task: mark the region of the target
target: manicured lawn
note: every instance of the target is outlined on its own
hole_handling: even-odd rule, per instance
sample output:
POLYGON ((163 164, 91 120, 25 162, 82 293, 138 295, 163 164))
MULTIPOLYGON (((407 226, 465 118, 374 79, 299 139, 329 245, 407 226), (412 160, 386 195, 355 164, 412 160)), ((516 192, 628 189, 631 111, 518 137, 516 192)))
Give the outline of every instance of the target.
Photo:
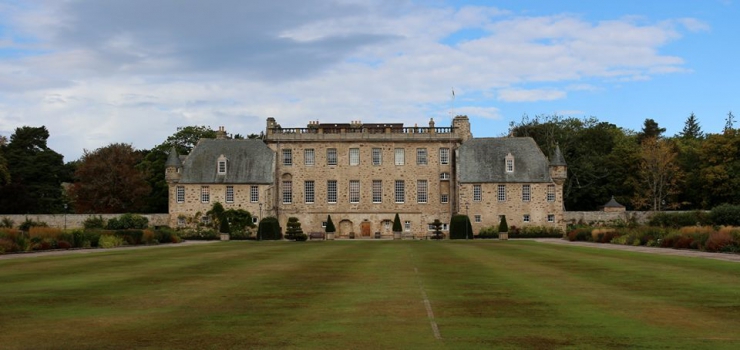
POLYGON ((0 261, 0 349, 155 349, 304 348, 343 349, 637 348, 740 349, 740 264, 713 260, 652 255, 516 241, 434 242, 231 242, 185 247, 110 251, 101 253, 0 261), (425 295, 434 318, 430 321, 425 295), (440 338, 436 337, 432 324, 437 324, 440 338))

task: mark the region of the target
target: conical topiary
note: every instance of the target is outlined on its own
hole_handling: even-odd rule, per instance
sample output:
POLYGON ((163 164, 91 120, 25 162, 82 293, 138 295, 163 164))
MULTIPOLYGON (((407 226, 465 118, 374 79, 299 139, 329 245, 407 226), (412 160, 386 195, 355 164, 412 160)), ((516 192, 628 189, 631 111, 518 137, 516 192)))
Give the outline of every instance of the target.
POLYGON ((327 222, 325 230, 326 233, 332 233, 336 232, 336 229, 334 225, 330 215, 328 215, 327 222))
POLYGON ((501 221, 499 225, 499 232, 508 232, 508 226, 505 215, 502 215, 501 217, 501 221))
POLYGON ((393 232, 402 232, 402 227, 399 215, 397 212, 394 219, 392 228, 393 232))

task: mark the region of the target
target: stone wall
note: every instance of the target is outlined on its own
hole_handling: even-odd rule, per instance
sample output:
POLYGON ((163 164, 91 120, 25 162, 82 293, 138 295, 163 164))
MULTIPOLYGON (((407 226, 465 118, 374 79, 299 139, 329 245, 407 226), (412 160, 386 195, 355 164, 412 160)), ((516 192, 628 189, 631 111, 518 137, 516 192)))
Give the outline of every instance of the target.
MULTIPOLYGON (((83 223, 87 218, 101 216, 106 220, 119 217, 121 214, 42 214, 12 215, 0 214, 0 220, 4 218, 10 218, 16 227, 28 219, 40 222, 44 222, 51 227, 72 229, 83 228, 83 223)), ((140 214, 149 220, 150 226, 163 226, 169 224, 169 214, 140 214)))
POLYGON ((567 211, 564 212, 565 222, 569 224, 582 222, 587 224, 596 223, 604 223, 616 221, 627 221, 634 218, 639 224, 646 224, 655 212, 653 211, 627 211, 615 212, 593 211, 567 211))

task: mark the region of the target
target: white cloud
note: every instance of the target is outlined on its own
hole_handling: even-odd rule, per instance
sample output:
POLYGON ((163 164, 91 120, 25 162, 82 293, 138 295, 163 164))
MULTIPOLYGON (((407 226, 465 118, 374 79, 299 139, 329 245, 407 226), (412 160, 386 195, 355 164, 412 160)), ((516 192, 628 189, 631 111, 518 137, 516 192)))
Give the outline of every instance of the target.
POLYGON ((456 87, 457 97, 455 111, 472 117, 501 119, 500 110, 486 105, 496 98, 508 102, 550 101, 567 98, 567 91, 597 91, 614 82, 647 79, 655 75, 687 71, 682 58, 660 53, 661 46, 680 37, 679 29, 700 30, 703 23, 689 18, 652 23, 630 17, 594 23, 572 15, 524 17, 493 7, 427 7, 415 2, 314 1, 252 2, 229 0, 210 2, 164 0, 82 1, 69 2, 39 1, 26 5, 0 7, 0 18, 5 18, 18 36, 34 38, 21 44, 14 38, 2 38, 2 46, 33 52, 23 57, 0 60, 0 132, 8 133, 20 125, 47 125, 52 134, 52 147, 74 159, 85 149, 94 149, 112 142, 128 142, 139 148, 149 148, 163 141, 178 125, 225 125, 230 132, 245 134, 262 131, 265 117, 274 116, 284 126, 302 126, 309 120, 335 121, 362 120, 366 122, 395 120, 423 125, 433 116, 440 127, 450 119, 450 87, 456 87), (440 43, 444 38, 467 29, 477 29, 482 34, 451 47, 440 43), (547 88, 530 88, 544 84, 547 88))
POLYGON ((533 89, 529 90, 517 89, 504 89, 499 92, 499 99, 508 102, 523 102, 546 101, 556 100, 565 98, 568 94, 564 91, 551 89, 533 89))

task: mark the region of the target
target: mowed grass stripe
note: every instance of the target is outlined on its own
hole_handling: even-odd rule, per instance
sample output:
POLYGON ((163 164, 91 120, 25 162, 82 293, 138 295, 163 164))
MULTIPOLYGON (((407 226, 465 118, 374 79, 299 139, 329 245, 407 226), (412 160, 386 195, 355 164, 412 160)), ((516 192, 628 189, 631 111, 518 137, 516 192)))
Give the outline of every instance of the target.
MULTIPOLYGON (((669 290, 673 287, 658 278, 661 270, 656 270, 653 281, 641 280, 639 284, 623 284, 631 279, 630 273, 640 270, 638 261, 612 270, 602 269, 599 265, 611 263, 612 257, 607 257, 605 262, 597 256, 590 256, 584 261, 578 252, 561 257, 554 256, 552 247, 523 242, 498 242, 491 244, 475 244, 475 249, 481 252, 468 251, 461 259, 474 259, 484 271, 494 298, 486 294, 479 306, 498 303, 498 308, 493 305, 489 311, 479 311, 487 315, 498 315, 502 322, 486 319, 490 327, 499 328, 503 322, 508 326, 506 331, 489 339, 494 345, 511 344, 527 346, 532 343, 533 326, 542 339, 535 340, 543 344, 564 345, 573 343, 604 347, 618 346, 624 339, 636 338, 640 343, 658 346, 671 338, 688 339, 684 346, 707 346, 715 338, 717 347, 737 339, 729 335, 738 322, 725 322, 731 313, 717 317, 715 310, 708 310, 701 301, 692 307, 676 304, 673 293, 651 293, 652 289, 669 290), (515 310, 521 307, 530 313, 520 315, 515 310), (539 313, 544 313, 548 316, 536 321, 539 313), (524 329, 524 337, 517 335, 524 329), (567 265, 567 261, 580 262, 567 265), (713 332, 706 332, 708 326, 713 332)), ((723 299, 727 303, 736 303, 738 291, 714 290, 714 298, 723 299)), ((693 295, 703 295, 705 290, 686 290, 693 295)), ((652 264, 658 264, 664 257, 656 257, 652 264)), ((440 325, 444 328, 444 321, 440 315, 440 325)), ((690 264, 694 259, 682 259, 690 264)))
POLYGON ((633 254, 517 241, 434 242, 231 242, 171 249, 136 250, 73 256, 0 261, 0 348, 16 349, 45 348, 93 349, 152 348, 183 349, 274 348, 421 348, 430 349, 453 348, 737 348, 740 304, 738 264, 709 260, 633 254), (423 301, 420 283, 426 291, 443 339, 435 339, 423 301))
MULTIPOLYGON (((94 338, 71 336, 79 329, 102 327, 117 341, 146 338, 149 332, 152 339, 177 341, 192 336, 180 330, 190 327, 198 331, 199 318, 206 315, 198 313, 199 300, 220 298, 219 290, 234 284, 258 284, 259 279, 274 278, 279 271, 291 269, 284 261, 321 258, 282 244, 244 244, 237 242, 230 245, 210 245, 177 250, 162 250, 156 259, 149 254, 139 254, 135 251, 117 252, 111 256, 79 257, 90 262, 88 272, 81 271, 71 282, 68 277, 49 275, 40 290, 37 279, 29 280, 27 284, 12 283, 14 292, 2 290, 2 303, 12 307, 3 307, 0 313, 0 324, 8 323, 7 336, 24 333, 15 326, 48 329, 33 339, 40 345, 62 340, 78 347, 98 348, 105 345, 96 343, 94 338), (12 321, 20 317, 34 320, 30 325, 12 321), (55 283, 63 287, 54 288, 55 283), (66 319, 63 324, 58 319, 66 319)), ((12 266, 2 266, 13 271, 12 266)))

